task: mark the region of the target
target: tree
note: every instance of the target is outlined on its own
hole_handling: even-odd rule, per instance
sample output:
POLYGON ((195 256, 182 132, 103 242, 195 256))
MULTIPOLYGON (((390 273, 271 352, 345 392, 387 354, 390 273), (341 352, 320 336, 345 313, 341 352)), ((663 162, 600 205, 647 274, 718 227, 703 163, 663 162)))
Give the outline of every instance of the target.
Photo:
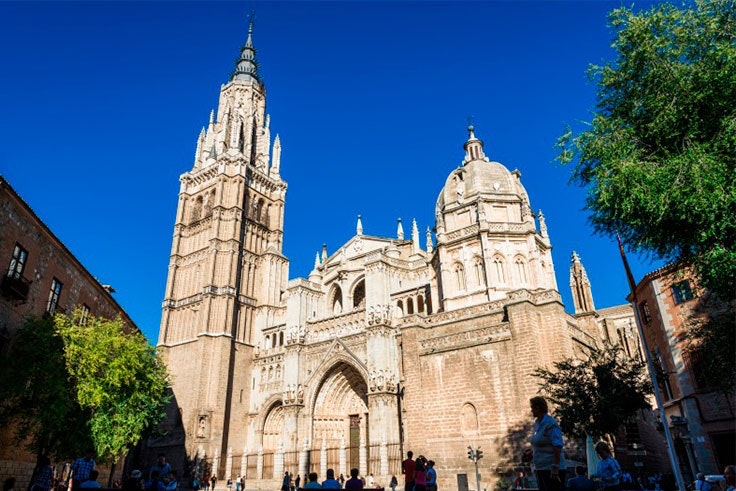
POLYGON ((15 334, 8 354, 0 359, 0 425, 14 428, 16 443, 26 442, 31 451, 64 459, 80 455, 84 450, 95 447, 99 461, 115 461, 142 437, 154 429, 163 418, 165 406, 169 399, 170 389, 165 366, 152 347, 138 331, 126 332, 122 321, 84 316, 80 310, 69 316, 57 314, 53 319, 30 319, 15 334))
POLYGON ((589 68, 589 76, 597 85, 597 110, 588 129, 578 134, 569 131, 558 140, 560 162, 576 162, 571 180, 588 190, 587 205, 595 232, 611 236, 620 235, 631 249, 669 260, 679 259, 694 266, 704 286, 728 302, 734 300, 736 289, 736 98, 736 2, 732 0, 698 1, 686 9, 664 3, 638 14, 626 8, 615 9, 610 15, 610 22, 616 33, 613 48, 618 52, 616 61, 589 68))
POLYGON ((91 446, 91 438, 87 424, 91 412, 80 406, 74 395, 74 389, 65 367, 63 339, 56 333, 53 319, 30 318, 16 332, 8 353, 0 359, 0 427, 13 428, 15 444, 26 443, 28 449, 37 455, 46 454, 59 458, 69 458, 78 455, 91 446))
POLYGON ((635 416, 638 410, 649 408, 648 397, 652 392, 652 387, 645 375, 646 367, 644 362, 627 357, 618 346, 607 344, 600 348, 591 348, 589 356, 585 359, 570 358, 554 363, 554 371, 542 368, 536 370, 534 375, 542 379, 540 390, 555 406, 555 414, 564 433, 570 436, 584 438, 589 435, 595 439, 614 432, 625 422, 635 416))
POLYGON ((59 315, 55 317, 56 328, 64 342, 64 355, 66 370, 73 379, 77 402, 90 411, 89 428, 98 456, 102 460, 117 461, 129 447, 137 443, 141 436, 155 428, 165 415, 165 407, 169 400, 170 387, 165 366, 152 347, 138 331, 126 332, 122 319, 109 320, 98 317, 83 316, 79 310, 71 316, 59 315))

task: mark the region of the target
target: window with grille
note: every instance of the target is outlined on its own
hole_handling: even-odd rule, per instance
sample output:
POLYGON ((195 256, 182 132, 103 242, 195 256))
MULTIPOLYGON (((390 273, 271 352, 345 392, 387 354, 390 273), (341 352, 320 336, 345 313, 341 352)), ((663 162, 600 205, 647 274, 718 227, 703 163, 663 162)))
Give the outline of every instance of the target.
POLYGON ((49 294, 46 312, 53 315, 57 308, 61 292, 63 287, 63 283, 58 280, 57 278, 53 278, 49 294))

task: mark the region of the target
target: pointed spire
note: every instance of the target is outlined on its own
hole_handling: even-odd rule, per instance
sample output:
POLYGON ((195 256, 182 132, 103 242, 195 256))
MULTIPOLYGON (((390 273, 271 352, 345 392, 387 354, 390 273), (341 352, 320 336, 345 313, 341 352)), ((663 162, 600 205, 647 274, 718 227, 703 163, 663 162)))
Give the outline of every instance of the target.
POLYGON ((194 163, 194 167, 197 168, 198 164, 201 162, 201 158, 202 148, 205 138, 205 131, 204 127, 203 127, 198 137, 196 146, 194 163))
POLYGON ((321 265, 319 252, 318 252, 315 254, 315 258, 314 269, 316 269, 321 265))
POLYGON ((252 17, 249 23, 249 25, 247 41, 243 47, 242 47, 240 56, 236 64, 236 69, 231 79, 232 80, 254 81, 261 82, 257 73, 258 64, 255 57, 256 53, 252 40, 253 24, 252 17))
POLYGON ((214 109, 211 109, 211 112, 209 118, 209 125, 211 128, 214 124, 214 109))
POLYGON ((431 231, 429 227, 427 227, 426 234, 426 249, 428 253, 432 253, 433 251, 433 247, 432 236, 431 231))
POLYGON ((483 150, 484 143, 481 140, 477 139, 474 133, 474 126, 468 126, 469 137, 464 146, 466 153, 463 165, 476 160, 487 160, 483 150))
POLYGON ((322 245, 322 251, 321 255, 322 263, 324 264, 328 257, 327 252, 327 247, 326 243, 322 245))
POLYGON ((273 148, 273 152, 271 160, 271 171, 274 175, 278 176, 280 172, 281 147, 280 138, 278 133, 274 140, 273 148))
POLYGON ((412 226, 412 232, 413 252, 415 253, 419 252, 421 248, 420 246, 420 242, 418 228, 416 221, 416 219, 413 219, 412 226))
POLYGON ((595 310, 592 293, 591 285, 584 267, 577 253, 574 250, 571 257, 570 278, 570 286, 574 304, 575 314, 590 312, 595 310))
POLYGON ((356 231, 357 235, 363 235, 363 228, 361 219, 361 215, 359 215, 357 216, 357 220, 356 231))
MULTIPOLYGON (((541 209, 540 209, 538 213, 540 233, 543 238, 548 238, 548 232, 546 224, 546 221, 541 209)), ((574 251, 573 254, 575 254, 574 251)))
POLYGON ((398 240, 404 240, 404 232, 402 224, 402 219, 398 218, 397 232, 397 236, 398 240))

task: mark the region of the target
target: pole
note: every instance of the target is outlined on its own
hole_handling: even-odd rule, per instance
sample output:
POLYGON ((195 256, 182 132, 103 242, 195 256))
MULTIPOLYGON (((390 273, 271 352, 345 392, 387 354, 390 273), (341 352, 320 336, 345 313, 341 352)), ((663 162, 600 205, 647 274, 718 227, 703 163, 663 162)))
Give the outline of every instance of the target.
POLYGON ((686 491, 680 467, 677 459, 671 434, 664 409, 663 404, 651 355, 644 332, 639 312, 636 291, 636 285, 628 263, 620 236, 617 236, 618 243, 622 259, 631 291, 631 303, 634 313, 639 335, 641 340, 645 355, 648 370, 653 388, 658 411, 661 417, 670 461, 679 491, 686 491))
POLYGON ((478 469, 478 460, 476 457, 475 462, 475 467, 477 486, 477 491, 481 491, 480 484, 480 475, 478 469))

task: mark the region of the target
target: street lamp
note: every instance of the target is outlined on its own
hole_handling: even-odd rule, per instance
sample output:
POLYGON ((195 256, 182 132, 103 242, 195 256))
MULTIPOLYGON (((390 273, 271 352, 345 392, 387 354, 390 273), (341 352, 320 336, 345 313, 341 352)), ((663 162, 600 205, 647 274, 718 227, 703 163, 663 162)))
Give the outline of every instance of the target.
POLYGON ((468 448, 468 458, 473 461, 475 465, 475 469, 477 486, 476 491, 480 491, 480 475, 478 469, 478 461, 483 458, 483 452, 480 448, 480 446, 474 449, 470 444, 467 448, 468 448))

